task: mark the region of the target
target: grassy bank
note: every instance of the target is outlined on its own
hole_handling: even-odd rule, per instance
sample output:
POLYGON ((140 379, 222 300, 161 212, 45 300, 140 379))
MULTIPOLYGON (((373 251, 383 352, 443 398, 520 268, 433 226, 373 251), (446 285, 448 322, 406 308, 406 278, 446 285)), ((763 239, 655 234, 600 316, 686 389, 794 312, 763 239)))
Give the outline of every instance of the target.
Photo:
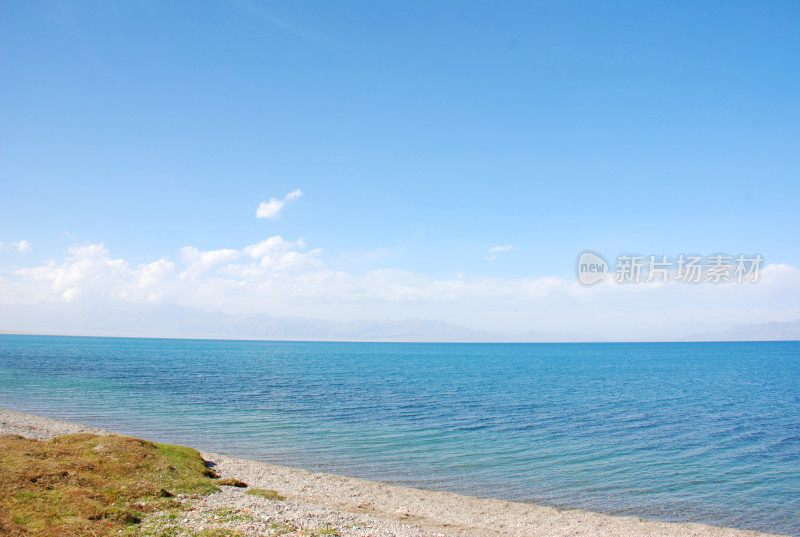
POLYGON ((129 437, 110 435, 72 434, 41 441, 14 436, 0 436, 0 534, 10 536, 99 536, 117 534, 119 530, 132 529, 148 513, 170 509, 179 509, 181 504, 172 497, 177 494, 208 494, 217 490, 214 472, 207 468, 205 462, 196 450, 184 447, 159 444, 129 437))

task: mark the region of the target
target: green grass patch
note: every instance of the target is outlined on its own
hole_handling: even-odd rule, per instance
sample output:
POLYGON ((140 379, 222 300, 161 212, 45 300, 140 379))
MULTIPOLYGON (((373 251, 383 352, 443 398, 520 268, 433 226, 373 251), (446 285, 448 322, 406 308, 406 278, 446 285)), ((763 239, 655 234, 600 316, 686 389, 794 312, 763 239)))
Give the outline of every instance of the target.
POLYGON ((15 436, 0 436, 0 535, 16 537, 108 535, 118 529, 137 522, 148 512, 180 508, 180 503, 171 497, 178 493, 208 494, 217 490, 213 480, 215 476, 197 451, 187 447, 158 444, 134 438, 115 435, 100 436, 88 434, 64 435, 47 441, 38 441, 15 436))
POLYGON ((256 496, 270 500, 283 501, 285 500, 285 497, 281 496, 278 492, 274 490, 258 489, 250 489, 245 492, 245 494, 256 496))

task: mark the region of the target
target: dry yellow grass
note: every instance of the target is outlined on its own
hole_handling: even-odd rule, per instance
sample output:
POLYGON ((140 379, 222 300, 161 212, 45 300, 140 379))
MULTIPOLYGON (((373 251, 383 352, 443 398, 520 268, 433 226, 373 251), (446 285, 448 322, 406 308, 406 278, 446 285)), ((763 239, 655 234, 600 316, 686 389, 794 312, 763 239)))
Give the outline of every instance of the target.
POLYGON ((100 436, 88 434, 74 434, 43 441, 32 440, 17 436, 0 436, 0 535, 14 536, 66 536, 107 535, 113 531, 138 522, 143 513, 164 509, 178 503, 170 498, 177 493, 207 494, 217 490, 212 478, 216 477, 196 450, 184 447, 158 444, 134 438, 114 435, 100 436))

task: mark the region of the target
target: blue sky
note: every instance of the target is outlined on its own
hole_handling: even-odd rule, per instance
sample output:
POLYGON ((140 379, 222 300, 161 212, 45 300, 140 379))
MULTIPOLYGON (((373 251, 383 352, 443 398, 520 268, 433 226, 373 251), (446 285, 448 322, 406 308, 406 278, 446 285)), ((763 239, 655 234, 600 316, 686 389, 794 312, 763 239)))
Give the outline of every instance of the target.
MULTIPOLYGON (((568 321, 582 302, 563 300, 579 252, 588 248, 604 254, 759 253, 781 274, 777 288, 758 296, 733 285, 722 298, 680 288, 680 300, 655 304, 687 322, 669 325, 684 332, 695 317, 717 319, 707 329, 734 323, 797 319, 800 180, 800 7, 796 2, 652 3, 292 2, 226 2, 15 2, 0 6, 0 275, 5 304, 84 300, 165 302, 230 312, 246 311, 336 319, 420 317, 484 328, 542 329, 564 332, 588 329, 568 321), (285 240, 279 255, 295 252, 302 266, 279 264, 257 274, 225 268, 246 258, 269 264, 243 250, 276 235, 285 240), (117 292, 122 284, 136 287, 137 272, 159 261, 174 265, 154 293, 117 292), (201 252, 238 251, 222 257, 189 287, 187 246, 201 252), (555 280, 563 287, 547 300, 536 294, 520 303, 512 289, 555 280), (303 194, 287 202, 277 218, 255 218, 258 205, 299 189, 303 194), (233 298, 229 286, 243 280, 264 298, 247 305, 233 298), (464 281, 481 286, 480 301, 457 290, 464 281), (102 257, 123 262, 128 273, 112 275, 102 257), (95 272, 79 273, 85 255, 95 256, 95 272), (315 286, 339 286, 339 295, 314 295, 315 286), (716 315, 708 313, 708 301, 721 300, 716 315), (210 288, 206 302, 197 299, 199 288, 210 288), (548 319, 560 302, 560 321, 548 319), (385 290, 413 288, 400 297, 385 290)), ((594 299, 596 311, 619 310, 619 333, 660 333, 660 323, 635 324, 654 302, 621 295, 594 299)))

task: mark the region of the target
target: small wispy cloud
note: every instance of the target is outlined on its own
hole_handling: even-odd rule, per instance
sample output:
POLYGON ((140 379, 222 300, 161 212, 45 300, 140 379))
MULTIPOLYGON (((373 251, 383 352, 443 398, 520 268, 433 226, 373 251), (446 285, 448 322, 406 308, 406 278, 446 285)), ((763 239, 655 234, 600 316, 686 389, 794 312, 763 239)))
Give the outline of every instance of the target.
POLYGON ((280 217, 280 213, 287 202, 301 197, 303 194, 300 189, 296 189, 288 194, 281 200, 272 197, 269 201, 262 201, 257 209, 256 214, 257 218, 276 219, 280 217))
POLYGON ((274 15, 272 12, 265 9, 256 2, 242 1, 233 3, 255 17, 260 19, 269 24, 299 38, 313 43, 316 39, 306 31, 297 27, 274 15))
POLYGON ((494 246, 489 249, 489 255, 484 257, 484 261, 491 261, 496 260, 497 256, 494 254, 511 251, 515 247, 512 245, 500 245, 498 246, 494 246))
POLYGON ((6 244, 0 241, 0 251, 10 253, 27 253, 33 250, 30 242, 26 240, 21 240, 19 241, 6 244))

